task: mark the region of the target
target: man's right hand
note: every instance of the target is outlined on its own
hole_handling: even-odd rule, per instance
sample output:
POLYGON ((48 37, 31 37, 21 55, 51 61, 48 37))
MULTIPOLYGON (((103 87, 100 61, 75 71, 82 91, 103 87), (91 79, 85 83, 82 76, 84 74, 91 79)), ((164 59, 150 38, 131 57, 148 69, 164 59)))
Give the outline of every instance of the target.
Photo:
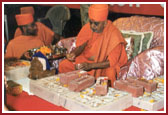
POLYGON ((74 62, 76 57, 80 55, 83 51, 84 50, 86 45, 87 45, 87 42, 84 43, 80 46, 76 47, 73 51, 70 52, 72 53, 66 54, 66 56, 69 61, 73 61, 74 62))
POLYGON ((70 61, 75 61, 76 56, 75 53, 68 53, 70 54, 66 54, 66 58, 70 61))

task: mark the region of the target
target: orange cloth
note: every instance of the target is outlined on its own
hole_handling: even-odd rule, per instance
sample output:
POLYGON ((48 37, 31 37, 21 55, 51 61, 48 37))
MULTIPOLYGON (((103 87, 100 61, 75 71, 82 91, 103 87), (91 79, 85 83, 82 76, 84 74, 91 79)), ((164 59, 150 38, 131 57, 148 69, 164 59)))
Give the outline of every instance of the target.
MULTIPOLYGON (((96 78, 103 75, 104 76, 108 76, 111 81, 112 86, 114 81, 115 80, 117 75, 119 74, 120 68, 122 66, 127 62, 127 55, 125 49, 125 47, 126 43, 119 30, 113 25, 111 21, 108 21, 108 22, 102 33, 95 33, 90 29, 90 25, 89 23, 84 26, 81 30, 77 37, 76 46, 79 46, 88 41, 88 43, 81 55, 76 58, 75 63, 81 63, 85 62, 92 63, 102 62, 108 60, 109 60, 110 64, 110 67, 105 69, 98 69, 90 71, 89 70, 89 74, 90 74, 96 77, 96 78), (93 61, 89 61, 87 58, 91 56, 95 56, 95 60, 93 61)), ((70 71, 74 70, 74 66, 71 61, 64 60, 60 63, 59 68, 59 72, 61 72, 61 73, 70 71)))
POLYGON ((23 35, 16 37, 17 38, 11 40, 7 46, 5 57, 6 58, 15 57, 19 59, 26 51, 30 49, 39 47, 44 45, 42 41, 36 38, 36 36, 24 36, 23 35))
POLYGON ((89 18, 94 20, 95 21, 103 21, 107 20, 108 12, 108 5, 106 4, 95 4, 90 6, 88 11, 89 17, 89 18))
POLYGON ((18 14, 20 15, 15 15, 16 21, 18 26, 26 25, 31 23, 35 20, 34 19, 32 14, 18 14))
POLYGON ((34 15, 34 8, 32 6, 28 6, 26 7, 22 7, 20 8, 20 12, 21 14, 25 14, 29 13, 33 15, 34 15))
MULTIPOLYGON (((38 29, 37 38, 41 40, 45 45, 50 45, 52 43, 54 35, 54 32, 49 28, 43 24, 39 22, 36 22, 37 28, 38 29)), ((18 37, 18 36, 22 35, 22 33, 20 29, 21 28, 17 28, 15 32, 14 38, 18 37)))

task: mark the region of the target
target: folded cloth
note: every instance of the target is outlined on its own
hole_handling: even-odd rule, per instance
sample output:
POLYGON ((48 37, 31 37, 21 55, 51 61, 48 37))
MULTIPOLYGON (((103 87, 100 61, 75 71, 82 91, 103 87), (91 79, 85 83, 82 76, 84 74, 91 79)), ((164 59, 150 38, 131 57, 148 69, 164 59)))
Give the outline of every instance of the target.
POLYGON ((32 56, 32 58, 35 57, 39 57, 39 61, 41 62, 43 66, 46 65, 46 66, 47 67, 43 67, 43 70, 47 70, 46 69, 48 70, 50 70, 50 67, 49 62, 45 55, 43 55, 40 51, 36 53, 32 56), (44 65, 44 61, 43 63, 41 58, 43 58, 44 59, 46 63, 44 65), (45 69, 44 68, 47 68, 45 69))

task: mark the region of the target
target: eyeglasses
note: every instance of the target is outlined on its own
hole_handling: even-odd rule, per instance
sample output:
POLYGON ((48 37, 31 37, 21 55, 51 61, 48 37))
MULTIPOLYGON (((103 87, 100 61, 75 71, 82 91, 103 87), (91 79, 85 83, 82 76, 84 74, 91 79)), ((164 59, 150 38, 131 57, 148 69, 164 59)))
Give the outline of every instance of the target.
POLYGON ((96 27, 97 26, 101 23, 99 22, 89 20, 91 26, 93 23, 96 27))

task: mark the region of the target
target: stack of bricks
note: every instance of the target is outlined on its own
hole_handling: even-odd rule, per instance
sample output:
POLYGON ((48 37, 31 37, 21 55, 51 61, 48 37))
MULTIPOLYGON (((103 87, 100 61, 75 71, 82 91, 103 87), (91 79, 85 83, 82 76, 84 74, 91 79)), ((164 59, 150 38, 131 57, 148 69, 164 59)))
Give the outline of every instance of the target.
POLYGON ((88 75, 84 75, 82 76, 77 78, 71 81, 68 86, 69 90, 77 92, 79 92, 91 86, 95 83, 95 78, 92 76, 88 75))
POLYGON ((105 95, 108 93, 108 77, 99 77, 98 79, 97 77, 96 85, 95 90, 96 88, 96 95, 104 96, 105 95))
POLYGON ((152 81, 153 80, 146 81, 148 80, 142 79, 137 79, 130 77, 129 78, 128 76, 127 81, 132 82, 134 82, 138 85, 140 85, 144 87, 145 92, 149 92, 150 93, 156 90, 157 88, 157 83, 152 81))
POLYGON ((132 78, 133 77, 129 77, 125 80, 116 80, 114 83, 114 88, 118 89, 119 90, 125 91, 131 93, 133 97, 138 97, 143 95, 145 90, 147 92, 148 92, 152 93, 151 92, 156 90, 157 86, 157 83, 145 80, 132 78))
POLYGON ((118 80, 114 82, 114 88, 120 90, 125 91, 131 93, 133 97, 138 97, 143 95, 143 86, 140 86, 134 83, 129 82, 126 80, 118 80))
POLYGON ((76 70, 74 71, 60 74, 57 75, 60 77, 60 83, 63 85, 67 85, 68 86, 71 81, 84 75, 87 75, 87 72, 85 71, 80 70, 76 70))

